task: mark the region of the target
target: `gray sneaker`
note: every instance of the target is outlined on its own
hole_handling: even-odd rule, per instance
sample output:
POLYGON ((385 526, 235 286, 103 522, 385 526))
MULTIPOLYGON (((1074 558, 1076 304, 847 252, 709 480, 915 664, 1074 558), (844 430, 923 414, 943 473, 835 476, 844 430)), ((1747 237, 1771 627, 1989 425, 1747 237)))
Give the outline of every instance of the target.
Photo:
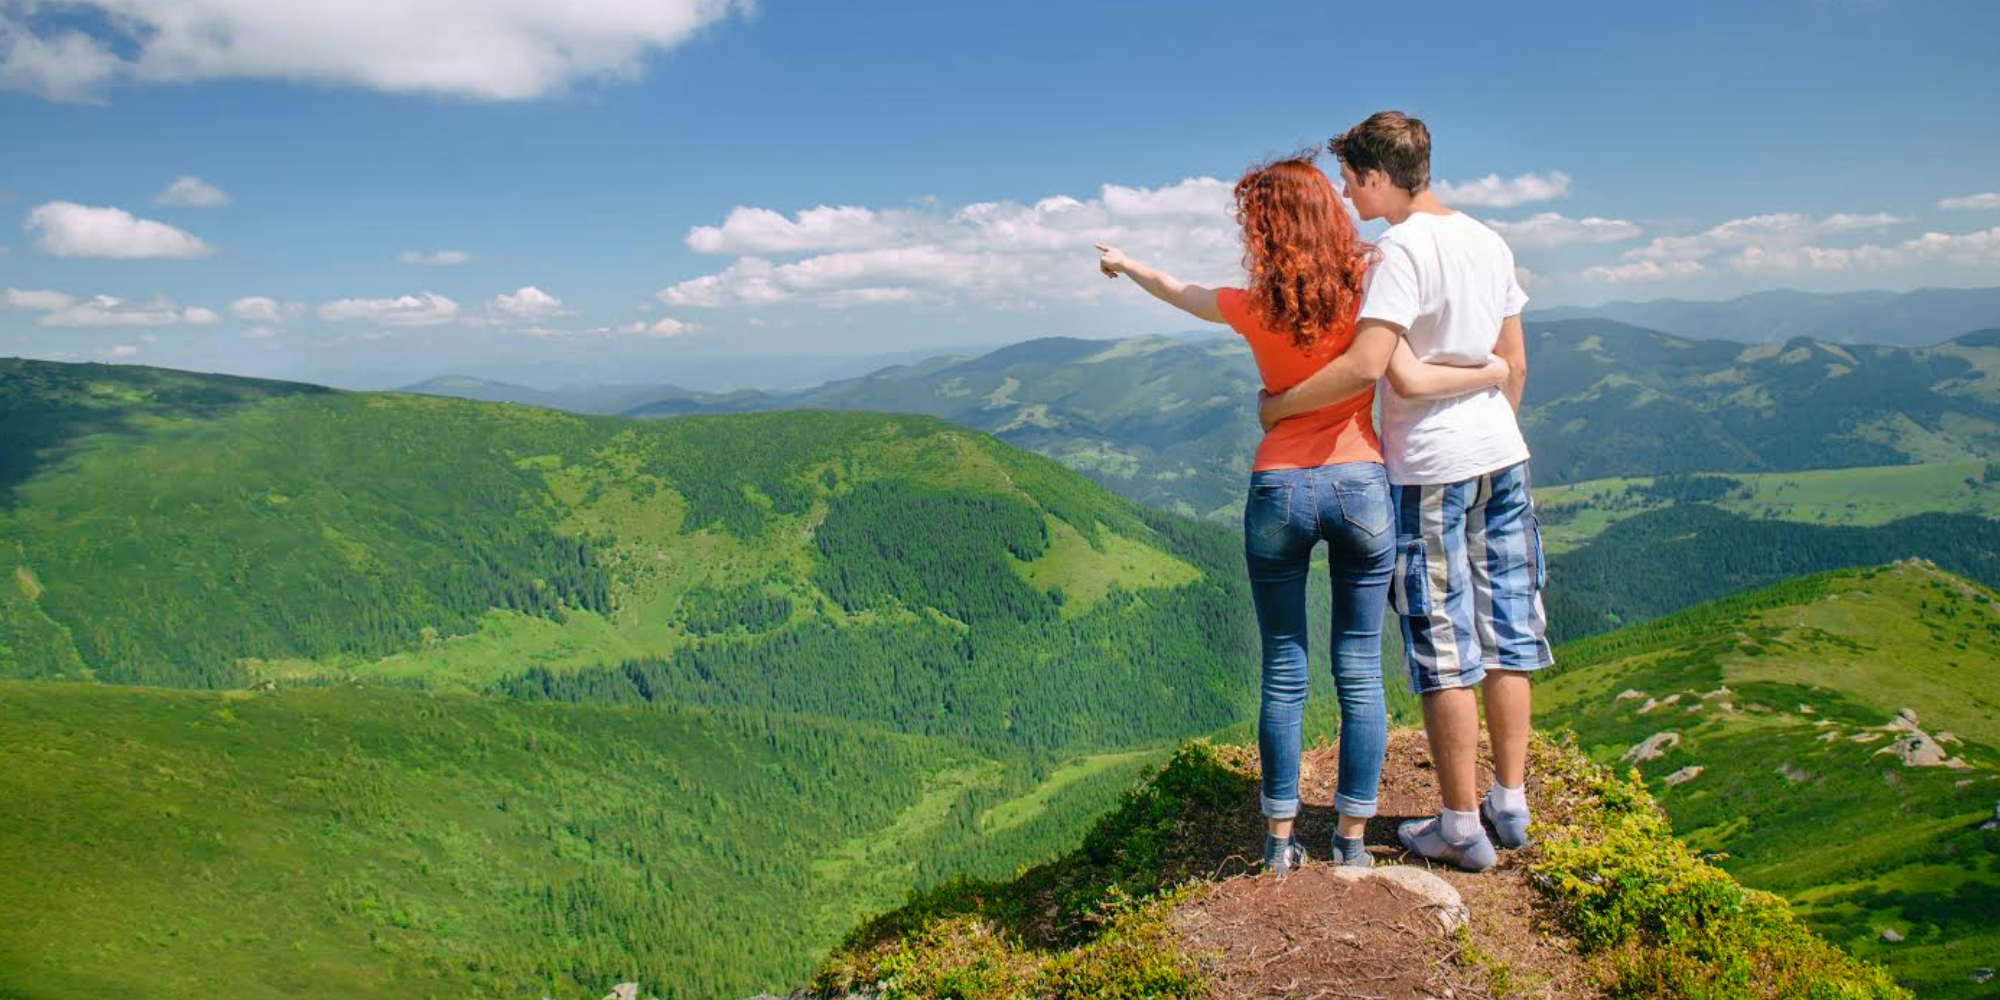
POLYGON ((1363 838, 1346 838, 1335 834, 1332 838, 1332 847, 1330 858, 1337 864, 1353 867, 1372 867, 1374 863, 1373 858, 1368 852, 1363 838))
POLYGON ((1528 830, 1530 817, 1526 809, 1516 812, 1503 811, 1493 807, 1490 794, 1482 798, 1480 812, 1493 827, 1496 839, 1501 846, 1510 849, 1521 849, 1529 844, 1528 830))
POLYGON ((1282 875, 1287 874, 1304 866, 1308 859, 1304 848, 1298 844, 1294 837, 1279 839, 1267 833, 1263 864, 1266 872, 1282 875))
POLYGON ((1454 844, 1446 840, 1442 834, 1439 819, 1433 818, 1406 821, 1398 827, 1399 840, 1407 851, 1432 861, 1449 864, 1469 872, 1479 872, 1491 867, 1497 860, 1493 844, 1482 828, 1474 840, 1463 844, 1454 844))

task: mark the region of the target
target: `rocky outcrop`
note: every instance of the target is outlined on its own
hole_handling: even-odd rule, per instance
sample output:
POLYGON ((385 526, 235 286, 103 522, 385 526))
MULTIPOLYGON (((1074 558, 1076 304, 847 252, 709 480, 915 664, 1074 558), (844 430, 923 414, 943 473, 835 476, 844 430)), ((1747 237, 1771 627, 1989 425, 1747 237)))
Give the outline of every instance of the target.
POLYGON ((1681 741, 1680 734, 1673 732, 1662 732, 1653 735, 1628 750, 1621 759, 1629 763, 1640 764, 1659 758, 1681 741))

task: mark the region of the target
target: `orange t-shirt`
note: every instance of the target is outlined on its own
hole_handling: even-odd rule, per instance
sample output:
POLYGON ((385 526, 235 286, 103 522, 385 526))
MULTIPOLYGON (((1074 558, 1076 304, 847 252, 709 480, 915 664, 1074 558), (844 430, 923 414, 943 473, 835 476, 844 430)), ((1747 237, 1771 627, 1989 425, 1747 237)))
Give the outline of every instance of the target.
MULTIPOLYGON (((1253 471, 1315 467, 1350 462, 1383 462, 1381 448, 1372 415, 1375 392, 1373 387, 1351 398, 1283 421, 1266 433, 1253 459, 1253 471)), ((1322 337, 1310 353, 1298 350, 1289 333, 1267 329, 1244 289, 1224 288, 1217 291, 1217 306, 1227 323, 1248 342, 1266 390, 1276 394, 1304 381, 1351 346, 1355 333, 1353 316, 1349 316, 1339 328, 1322 337)))

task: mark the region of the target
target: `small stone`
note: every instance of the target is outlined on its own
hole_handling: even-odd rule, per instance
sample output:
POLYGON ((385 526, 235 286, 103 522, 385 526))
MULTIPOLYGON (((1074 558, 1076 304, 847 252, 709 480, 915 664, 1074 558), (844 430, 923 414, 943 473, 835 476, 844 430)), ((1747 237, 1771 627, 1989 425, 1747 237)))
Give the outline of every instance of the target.
POLYGON ((1809 705, 1801 702, 1797 707, 1798 714, 1807 715, 1815 714, 1815 709, 1809 705))
POLYGON ((1380 880, 1393 884, 1396 888, 1418 895, 1426 908, 1432 909, 1440 931, 1447 936, 1454 934, 1469 921, 1470 912, 1457 890, 1442 878, 1425 869, 1410 865, 1390 865, 1373 868, 1360 868, 1344 866, 1331 866, 1331 874, 1337 878, 1350 881, 1380 880))
POLYGON ((1627 689, 1616 696, 1615 701, 1620 702, 1630 700, 1642 699, 1647 697, 1644 692, 1633 689, 1627 689))
POLYGON ((1893 928, 1887 928, 1882 931, 1880 936, 1882 941, 1889 943, 1900 943, 1904 941, 1904 936, 1893 928))
POLYGON ((1810 781, 1813 777, 1811 773, 1786 761, 1777 771, 1788 781, 1794 783, 1799 783, 1810 781))
POLYGON ((623 983, 615 985, 610 995, 603 1000, 637 1000, 638 987, 637 983, 623 983))
POLYGON ((1973 982, 1979 984, 1987 983, 1995 978, 1995 973, 1992 968, 1984 967, 1973 970, 1971 977, 1973 982))
POLYGON ((1919 719, 1916 710, 1906 707, 1899 710, 1896 718, 1900 721, 1906 722, 1908 725, 1915 726, 1919 724, 1919 719))

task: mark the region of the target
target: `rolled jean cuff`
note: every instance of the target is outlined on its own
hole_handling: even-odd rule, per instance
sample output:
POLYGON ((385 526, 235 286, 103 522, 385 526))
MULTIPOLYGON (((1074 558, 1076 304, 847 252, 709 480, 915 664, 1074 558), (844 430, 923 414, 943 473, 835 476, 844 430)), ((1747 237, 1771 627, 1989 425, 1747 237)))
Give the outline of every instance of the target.
POLYGON ((1377 814, 1377 801, 1372 799, 1366 800, 1356 799, 1337 794, 1334 802, 1337 812, 1342 816, 1352 818, 1371 818, 1377 814))
POLYGON ((1260 793, 1260 805, 1263 816, 1268 819, 1281 820, 1296 818, 1299 811, 1299 800, 1296 798, 1280 800, 1270 798, 1260 793))

